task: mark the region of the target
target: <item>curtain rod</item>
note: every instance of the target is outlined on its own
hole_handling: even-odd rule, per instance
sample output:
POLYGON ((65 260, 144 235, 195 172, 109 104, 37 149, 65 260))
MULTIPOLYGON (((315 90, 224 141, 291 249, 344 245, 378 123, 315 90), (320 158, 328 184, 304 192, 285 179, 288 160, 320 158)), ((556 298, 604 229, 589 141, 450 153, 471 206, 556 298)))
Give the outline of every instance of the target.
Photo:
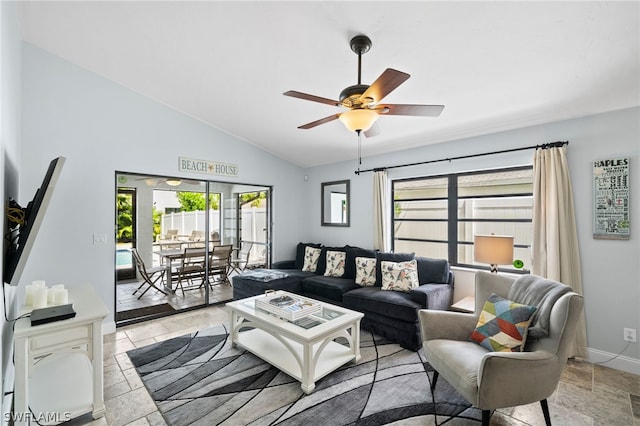
POLYGON ((490 152, 484 153, 472 154, 435 160, 431 160, 390 166, 361 170, 359 169, 355 171, 356 176, 362 174, 360 173, 382 171, 390 169, 420 165, 446 161, 450 162, 454 160, 464 159, 483 156, 507 153, 532 149, 546 149, 568 145, 569 141, 557 141, 550 143, 530 146, 490 152))

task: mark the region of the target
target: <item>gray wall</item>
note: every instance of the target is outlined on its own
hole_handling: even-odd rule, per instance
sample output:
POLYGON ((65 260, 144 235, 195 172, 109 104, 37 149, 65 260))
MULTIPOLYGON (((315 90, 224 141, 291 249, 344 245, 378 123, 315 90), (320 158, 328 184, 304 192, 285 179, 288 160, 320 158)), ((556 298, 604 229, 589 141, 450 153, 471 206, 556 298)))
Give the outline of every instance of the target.
MULTIPOLYGON (((640 330, 640 251, 639 247, 640 223, 640 164, 639 160, 640 130, 640 108, 628 109, 471 138, 366 158, 366 140, 363 140, 363 169, 432 160, 541 144, 561 140, 569 140, 568 155, 574 192, 582 267, 588 340, 591 360, 600 361, 620 352, 626 345, 622 337, 624 327, 640 330), (592 239, 592 162, 597 159, 631 157, 631 240, 613 240, 592 239)), ((372 187, 373 183, 372 172, 355 176, 356 158, 344 162, 306 170, 308 177, 308 240, 337 245, 347 243, 369 247, 373 245, 372 187), (320 182, 351 178, 351 228, 326 228, 320 226, 320 182)), ((533 162, 533 151, 526 151, 389 170, 389 178, 392 179, 529 164, 533 162)), ((621 357, 611 365, 640 373, 640 353, 638 344, 630 344, 621 357)), ((461 269, 456 274, 456 294, 465 296, 473 285, 473 275, 461 269)))
POLYGON ((24 42, 22 49, 23 106, 22 125, 23 130, 20 192, 22 200, 30 200, 41 181, 49 161, 56 156, 66 156, 67 160, 22 279, 21 287, 35 279, 44 279, 49 284, 93 284, 110 311, 108 321, 113 321, 114 297, 114 230, 115 170, 121 171, 190 177, 177 169, 179 156, 238 164, 241 172, 237 178, 209 177, 215 180, 273 186, 274 258, 288 257, 303 230, 304 216, 290 207, 292 200, 300 199, 304 188, 303 170, 249 144, 74 65, 24 42), (93 245, 93 234, 107 234, 107 244, 93 245))

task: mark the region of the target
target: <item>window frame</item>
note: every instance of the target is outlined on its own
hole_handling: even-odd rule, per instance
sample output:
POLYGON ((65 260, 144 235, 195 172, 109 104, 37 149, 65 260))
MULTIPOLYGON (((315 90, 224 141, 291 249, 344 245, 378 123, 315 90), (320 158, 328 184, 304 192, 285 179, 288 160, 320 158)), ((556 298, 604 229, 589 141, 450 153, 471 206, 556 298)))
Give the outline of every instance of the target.
MULTIPOLYGON (((461 200, 491 198, 533 197, 533 192, 524 192, 504 194, 470 195, 462 196, 458 194, 458 181, 461 176, 481 175, 526 170, 533 170, 533 165, 520 166, 490 169, 405 178, 394 179, 391 183, 391 243, 392 251, 395 251, 396 241, 409 241, 442 244, 446 244, 448 260, 451 266, 483 270, 490 270, 490 266, 465 263, 460 263, 458 259, 458 247, 463 246, 473 245, 473 241, 459 241, 458 231, 460 223, 533 223, 533 212, 530 218, 511 218, 507 219, 487 218, 458 218, 458 202, 461 200), (411 198, 400 200, 395 200, 396 190, 396 184, 403 182, 434 179, 442 179, 447 178, 447 197, 419 198, 411 198), (445 218, 419 219, 415 218, 405 219, 395 219, 395 205, 397 201, 403 202, 410 201, 443 201, 447 200, 447 214, 445 218), (396 221, 405 222, 447 222, 447 240, 429 238, 407 237, 396 238, 396 221)), ((502 272, 522 274, 529 273, 528 269, 517 269, 512 266, 498 268, 502 272)), ((527 244, 514 244, 514 249, 531 249, 531 241, 527 244)))

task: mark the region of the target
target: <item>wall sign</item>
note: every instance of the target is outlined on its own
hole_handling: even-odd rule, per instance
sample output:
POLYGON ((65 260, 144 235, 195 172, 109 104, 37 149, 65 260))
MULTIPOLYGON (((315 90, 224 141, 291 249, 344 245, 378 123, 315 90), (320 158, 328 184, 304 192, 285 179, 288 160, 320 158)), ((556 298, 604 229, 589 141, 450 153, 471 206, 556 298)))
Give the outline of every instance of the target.
POLYGON ((629 158, 615 159, 597 160, 593 162, 593 237, 600 239, 630 239, 629 194, 629 158))
POLYGON ((182 157, 178 157, 179 165, 178 170, 182 172, 191 172, 231 177, 237 177, 239 173, 239 166, 235 164, 224 163, 205 160, 195 159, 182 157))

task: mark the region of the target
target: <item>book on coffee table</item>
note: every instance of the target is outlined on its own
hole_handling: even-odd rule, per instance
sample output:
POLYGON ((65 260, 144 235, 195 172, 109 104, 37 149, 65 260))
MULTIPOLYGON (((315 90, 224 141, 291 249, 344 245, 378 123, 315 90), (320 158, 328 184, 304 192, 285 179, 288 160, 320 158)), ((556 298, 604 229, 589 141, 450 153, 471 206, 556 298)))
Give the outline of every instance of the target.
POLYGON ((321 305, 316 301, 290 294, 278 294, 268 294, 255 300, 255 306, 260 309, 269 312, 289 321, 295 321, 304 317, 321 311, 321 305))

